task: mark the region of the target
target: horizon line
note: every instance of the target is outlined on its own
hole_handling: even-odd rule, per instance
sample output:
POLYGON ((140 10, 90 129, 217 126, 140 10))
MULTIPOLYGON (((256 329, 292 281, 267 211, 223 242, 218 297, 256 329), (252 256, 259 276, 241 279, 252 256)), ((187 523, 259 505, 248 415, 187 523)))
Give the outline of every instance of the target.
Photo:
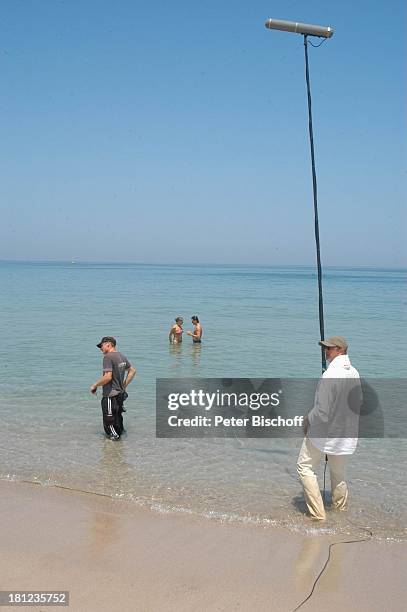
MULTIPOLYGON (((250 267, 267 267, 282 268, 287 267, 316 268, 316 264, 282 263, 283 264, 260 263, 248 263, 238 262, 234 263, 216 262, 151 262, 129 261, 88 260, 83 260, 73 258, 69 259, 0 259, 0 263, 24 263, 39 264, 43 263, 66 264, 74 265, 79 264, 119 265, 157 266, 187 266, 191 267, 196 266, 211 266, 250 267)), ((399 270, 407 270, 407 265, 386 265, 346 264, 347 265, 333 264, 327 264, 322 266, 323 269, 342 268, 359 268, 368 269, 399 270)))

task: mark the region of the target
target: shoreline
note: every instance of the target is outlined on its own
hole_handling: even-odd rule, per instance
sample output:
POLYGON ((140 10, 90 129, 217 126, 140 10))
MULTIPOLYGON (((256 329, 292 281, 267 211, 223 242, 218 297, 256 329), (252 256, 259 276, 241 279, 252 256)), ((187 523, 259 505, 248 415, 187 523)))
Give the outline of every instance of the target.
POLYGON ((160 515, 185 517, 221 525, 250 526, 265 529, 273 529, 301 536, 340 538, 351 538, 364 540, 366 536, 373 541, 381 543, 403 543, 407 545, 407 533, 405 529, 394 532, 394 527, 388 532, 377 532, 374 527, 362 517, 355 517, 349 518, 349 512, 339 513, 331 508, 328 501, 327 510, 327 520, 321 522, 311 520, 307 512, 305 501, 298 502, 298 512, 296 516, 288 519, 286 514, 272 517, 254 514, 241 514, 224 512, 220 510, 204 510, 181 505, 172 505, 169 501, 161 500, 135 499, 124 494, 111 495, 107 493, 84 489, 62 484, 47 479, 30 480, 14 477, 0 478, 0 483, 9 483, 37 487, 45 491, 55 489, 77 494, 93 496, 119 503, 128 504, 129 510, 150 512, 160 515))
MULTIPOLYGON (((139 507, 127 501, 112 499, 106 496, 26 483, 0 481, 0 504, 3 552, 0 562, 3 590, 70 590, 70 608, 76 612, 91 612, 118 609, 122 612, 136 610, 261 610, 292 611, 307 597, 328 556, 329 544, 350 539, 341 535, 299 534, 280 527, 237 523, 221 523, 189 514, 166 514, 139 507)), ((400 610, 407 595, 404 573, 407 542, 379 542, 371 540, 331 547, 331 558, 310 599, 300 610, 342 610, 345 605, 350 610, 400 610)), ((33 606, 33 610, 41 611, 41 606, 33 606)))

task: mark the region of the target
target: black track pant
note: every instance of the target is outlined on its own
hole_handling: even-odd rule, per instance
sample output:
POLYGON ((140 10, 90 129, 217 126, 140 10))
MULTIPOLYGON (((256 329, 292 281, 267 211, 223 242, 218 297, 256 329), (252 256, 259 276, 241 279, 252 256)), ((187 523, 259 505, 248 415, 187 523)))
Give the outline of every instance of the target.
POLYGON ((124 399, 122 394, 112 397, 103 397, 101 401, 104 430, 107 436, 119 439, 123 431, 123 420, 122 416, 123 408, 123 401, 124 399))

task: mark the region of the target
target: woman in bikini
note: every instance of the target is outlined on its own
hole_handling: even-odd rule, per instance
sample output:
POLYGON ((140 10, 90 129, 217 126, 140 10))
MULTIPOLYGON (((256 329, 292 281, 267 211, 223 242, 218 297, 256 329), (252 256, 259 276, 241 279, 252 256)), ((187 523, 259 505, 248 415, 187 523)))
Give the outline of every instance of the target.
POLYGON ((182 326, 183 324, 183 318, 178 316, 175 320, 175 324, 171 327, 169 334, 169 339, 170 343, 174 344, 178 344, 182 342, 182 338, 183 330, 182 326))

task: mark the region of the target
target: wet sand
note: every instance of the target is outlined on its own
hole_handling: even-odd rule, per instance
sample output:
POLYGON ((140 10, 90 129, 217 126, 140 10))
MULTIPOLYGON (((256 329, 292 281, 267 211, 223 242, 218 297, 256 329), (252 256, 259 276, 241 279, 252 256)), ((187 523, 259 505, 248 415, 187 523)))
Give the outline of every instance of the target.
MULTIPOLYGON (((354 537, 319 535, 303 535, 271 527, 235 524, 222 524, 187 515, 159 514, 120 500, 56 488, 2 481, 0 485, 1 547, 0 566, 1 590, 70 591, 70 608, 35 606, 29 610, 70 610, 75 612, 204 611, 248 610, 286 612, 293 611, 308 594, 327 557, 329 544, 354 537)), ((330 561, 311 598, 300 610, 318 612, 346 610, 377 612, 402 611, 407 600, 406 562, 407 543, 369 541, 333 547, 330 561)), ((15 606, 3 610, 17 610, 15 606)))

